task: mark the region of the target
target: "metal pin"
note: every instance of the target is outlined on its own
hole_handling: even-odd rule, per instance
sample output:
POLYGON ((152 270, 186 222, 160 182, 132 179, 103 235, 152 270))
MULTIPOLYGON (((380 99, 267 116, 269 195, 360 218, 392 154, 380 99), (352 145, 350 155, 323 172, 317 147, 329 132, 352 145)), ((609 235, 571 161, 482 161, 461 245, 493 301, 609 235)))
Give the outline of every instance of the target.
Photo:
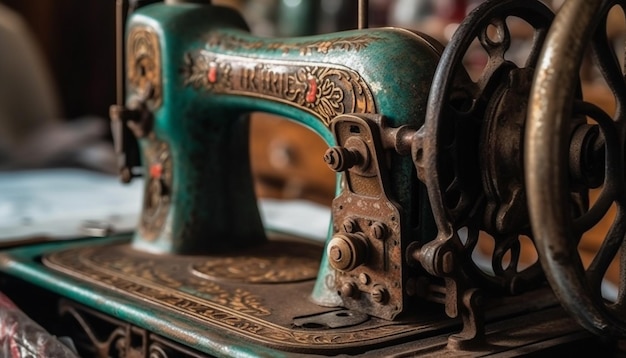
POLYGON ((125 0, 117 0, 116 3, 116 93, 116 104, 121 106, 124 105, 125 95, 124 80, 124 32, 125 18, 124 13, 126 5, 125 0))
POLYGON ((369 1, 367 0, 359 0, 358 3, 358 29, 365 29, 369 27, 368 21, 369 9, 369 1))

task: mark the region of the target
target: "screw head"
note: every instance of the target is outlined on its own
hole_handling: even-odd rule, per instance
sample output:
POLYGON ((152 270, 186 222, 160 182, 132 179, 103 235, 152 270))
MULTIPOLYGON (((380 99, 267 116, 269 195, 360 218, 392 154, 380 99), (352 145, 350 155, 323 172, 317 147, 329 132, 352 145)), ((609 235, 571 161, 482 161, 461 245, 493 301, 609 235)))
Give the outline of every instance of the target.
POLYGON ((356 286, 352 283, 345 283, 341 286, 340 291, 339 291, 342 297, 352 297, 356 294, 357 290, 356 286))
POLYGON ((336 234, 331 240, 328 245, 327 254, 331 266, 337 270, 344 271, 350 271, 362 264, 364 264, 367 259, 367 255, 368 249, 366 240, 361 237, 357 234, 336 234))
POLYGON ((342 253, 340 248, 336 246, 334 246, 330 248, 329 253, 330 258, 334 261, 340 261, 342 257, 342 253))
POLYGON ((347 170, 358 164, 362 161, 361 155, 356 151, 347 149, 339 146, 335 146, 328 149, 325 153, 323 158, 325 162, 331 170, 338 172, 342 172, 347 170))
POLYGON ((344 220, 343 224, 343 228, 346 233, 351 233, 355 232, 357 228, 357 224, 355 220, 351 218, 348 218, 344 220))
POLYGON ((387 235, 387 228, 385 224, 380 222, 377 222, 373 223, 370 229, 370 233, 373 238, 379 240, 380 240, 384 239, 387 235))
POLYGON ((386 303, 388 299, 388 294, 389 296, 387 289, 383 287, 385 286, 380 285, 376 285, 373 290, 371 294, 372 298, 373 301, 380 304, 384 304, 386 303))
POLYGON ((366 285, 370 283, 370 276, 365 273, 361 273, 359 276, 359 281, 364 285, 366 285))

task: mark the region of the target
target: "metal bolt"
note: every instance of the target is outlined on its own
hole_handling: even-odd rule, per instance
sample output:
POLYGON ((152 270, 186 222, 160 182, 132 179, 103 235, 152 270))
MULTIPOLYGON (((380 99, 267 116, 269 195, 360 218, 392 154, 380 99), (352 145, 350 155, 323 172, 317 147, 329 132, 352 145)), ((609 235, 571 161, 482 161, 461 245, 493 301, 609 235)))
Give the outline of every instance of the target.
POLYGON ((334 246, 329 249, 330 254, 330 258, 335 261, 340 261, 342 257, 341 249, 338 247, 336 246, 334 246))
POLYGON ((324 159, 325 163, 329 166, 331 170, 338 172, 346 171, 352 167, 361 163, 362 161, 361 155, 356 151, 350 150, 343 147, 336 146, 330 148, 326 151, 324 155, 324 159))
POLYGON ((356 232, 356 227, 357 225, 355 220, 351 218, 347 218, 343 223, 343 228, 346 233, 353 233, 355 230, 356 232))
POLYGON ((372 224, 370 231, 371 236, 375 239, 380 240, 384 239, 387 235, 387 229, 385 224, 380 222, 376 222, 372 224))
POLYGON ((361 273, 359 276, 359 281, 364 285, 366 285, 370 283, 370 276, 365 273, 361 273))
POLYGON ((367 259, 368 249, 368 244, 361 232, 356 234, 336 234, 331 240, 328 245, 327 252, 330 264, 334 269, 342 271, 351 271, 360 265, 365 263, 367 259))
POLYGON ((341 286, 340 293, 342 297, 352 297, 355 295, 356 291, 356 286, 352 283, 345 283, 341 286))
POLYGON ((372 298, 373 301, 377 303, 384 304, 387 300, 388 292, 386 288, 385 288, 381 285, 376 285, 373 290, 371 294, 372 298))

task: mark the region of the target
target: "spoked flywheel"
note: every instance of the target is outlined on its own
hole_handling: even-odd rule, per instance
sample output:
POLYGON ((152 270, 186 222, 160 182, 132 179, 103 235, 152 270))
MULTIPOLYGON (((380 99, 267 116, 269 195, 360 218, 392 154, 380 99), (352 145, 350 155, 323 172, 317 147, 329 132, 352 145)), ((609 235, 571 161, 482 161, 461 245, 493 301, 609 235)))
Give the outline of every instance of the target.
MULTIPOLYGON (((568 0, 561 8, 547 37, 536 72, 530 100, 525 142, 525 174, 531 222, 541 262, 549 282, 565 308, 587 329, 602 335, 626 336, 626 247, 626 183, 625 179, 626 123, 626 83, 623 68, 607 35, 607 19, 611 10, 626 9, 626 1, 606 0, 602 1, 568 0), (615 113, 576 97, 575 90, 580 84, 581 65, 587 53, 591 53, 600 78, 604 80, 615 100, 615 113), (580 249, 581 238, 602 220, 608 220, 609 228, 603 233, 601 246, 589 264, 585 265, 580 249), (588 209, 581 213, 573 209, 567 195, 573 186, 588 190, 597 187, 600 194, 588 209), (602 283, 613 261, 620 264, 617 298, 610 299, 602 295, 602 283), (585 118, 585 123, 572 130, 572 122, 577 118, 585 118), (606 215, 612 209, 615 215, 606 215)), ((618 55, 625 54, 623 48, 618 55)))
MULTIPOLYGON (((422 248, 422 257, 439 257, 441 252, 456 251, 458 260, 462 261, 463 273, 480 287, 497 288, 514 293, 542 281, 542 272, 539 262, 535 260, 526 265, 521 262, 522 243, 529 244, 532 254, 536 254, 531 238, 523 176, 523 131, 529 94, 535 69, 544 40, 554 16, 551 10, 538 1, 518 0, 499 0, 485 2, 473 11, 460 26, 446 48, 436 72, 430 94, 425 124, 414 139, 413 158, 421 179, 426 185, 439 232, 437 239, 422 248), (515 39, 511 33, 521 25, 525 26, 528 51, 521 59, 512 43, 515 39), (485 253, 487 265, 480 265, 476 259, 480 238, 485 236, 492 237, 492 250, 485 253), (476 47, 484 54, 482 68, 474 73, 465 66, 476 47)), ((436 263, 429 269, 427 261, 426 269, 436 274, 436 263)))

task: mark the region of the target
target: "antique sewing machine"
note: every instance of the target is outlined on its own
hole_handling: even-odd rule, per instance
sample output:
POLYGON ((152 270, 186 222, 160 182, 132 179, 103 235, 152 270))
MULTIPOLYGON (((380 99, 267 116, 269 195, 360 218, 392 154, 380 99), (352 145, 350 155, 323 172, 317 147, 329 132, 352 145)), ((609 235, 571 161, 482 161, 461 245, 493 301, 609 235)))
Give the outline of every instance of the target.
POLYGON ((605 22, 609 9, 623 2, 568 0, 556 16, 539 1, 501 0, 484 2, 464 20, 446 48, 425 35, 397 28, 367 29, 366 2, 360 1, 360 30, 298 38, 260 38, 249 34, 241 17, 233 10, 201 1, 166 0, 134 9, 125 26, 125 79, 118 105, 112 107, 113 127, 121 157, 120 172, 124 182, 143 172, 145 187, 142 215, 135 234, 20 246, 1 252, 2 289, 18 303, 40 296, 36 305, 24 303, 24 309, 55 334, 70 336, 84 356, 168 357, 175 356, 430 356, 535 355, 559 353, 614 352, 626 330, 621 279, 616 299, 603 298, 600 285, 611 262, 620 252, 626 229, 622 219, 626 189, 624 179, 624 77, 606 37, 605 22), (313 130, 330 146, 323 159, 339 178, 326 245, 266 229, 260 219, 250 173, 248 114, 257 111, 278 114, 313 130), (615 94, 618 109, 613 117, 581 97, 578 69, 590 45, 604 79, 615 94), (599 253, 587 267, 582 264, 577 247, 580 236, 596 224, 613 204, 619 209, 599 253), (509 17, 520 19, 532 29, 531 51, 521 63, 510 60, 509 17), (462 65, 468 50, 477 44, 488 54, 480 73, 471 76, 462 65), (530 245, 540 259, 525 264, 523 249, 530 245), (491 237, 492 249, 481 253, 479 242, 485 235, 491 237), (599 198, 591 202, 588 191, 601 187, 599 198), (139 140, 139 152, 133 152, 132 139, 139 140))

